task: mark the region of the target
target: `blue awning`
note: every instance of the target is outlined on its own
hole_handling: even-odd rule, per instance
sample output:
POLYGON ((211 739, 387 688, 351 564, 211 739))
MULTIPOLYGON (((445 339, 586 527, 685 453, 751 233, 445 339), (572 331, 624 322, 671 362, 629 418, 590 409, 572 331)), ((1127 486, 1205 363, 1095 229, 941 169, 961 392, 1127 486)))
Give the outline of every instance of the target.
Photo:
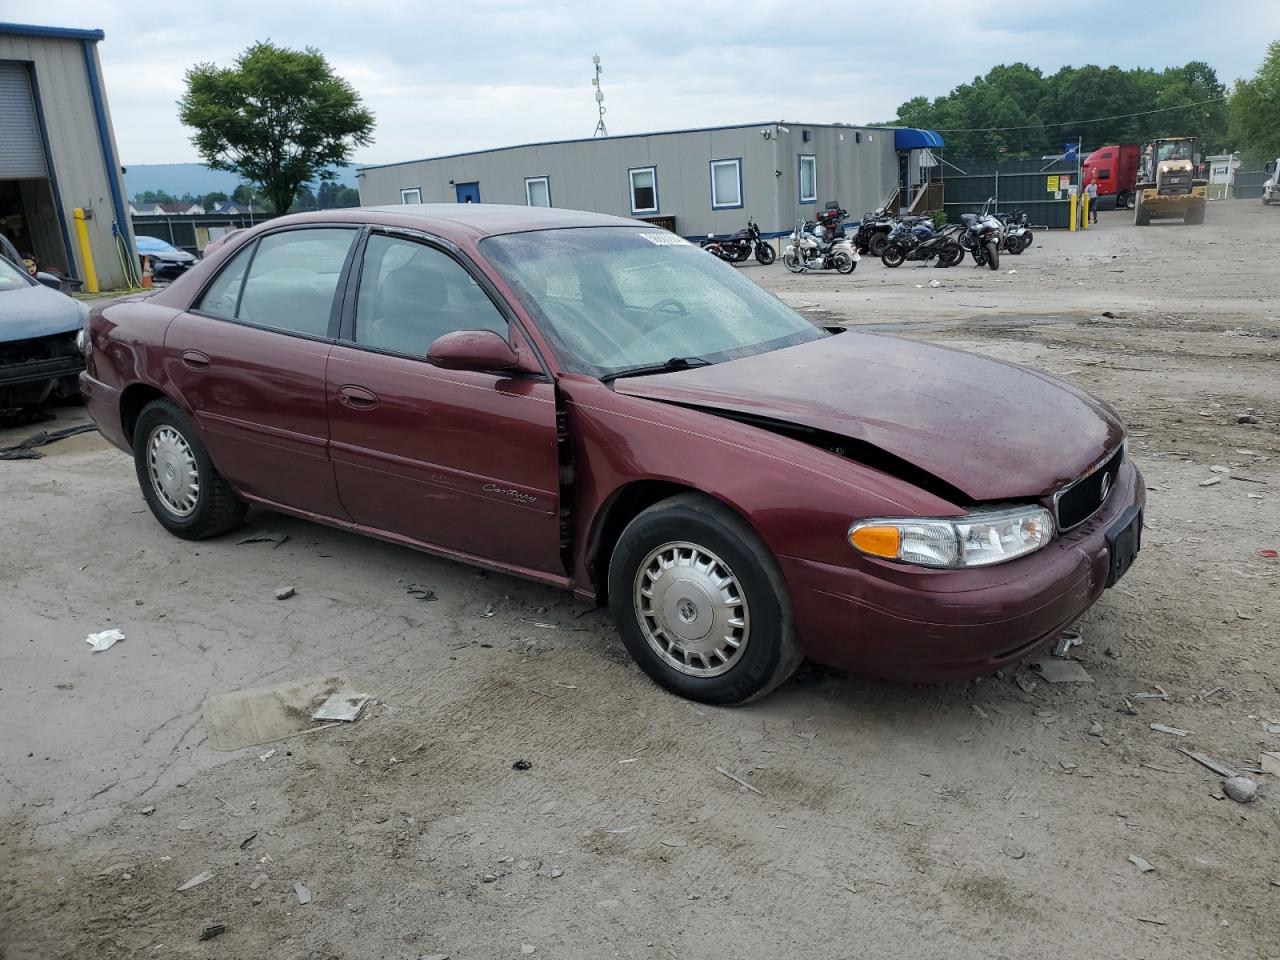
POLYGON ((932 149, 942 148, 945 144, 942 137, 935 131, 912 128, 895 128, 895 150, 932 149))

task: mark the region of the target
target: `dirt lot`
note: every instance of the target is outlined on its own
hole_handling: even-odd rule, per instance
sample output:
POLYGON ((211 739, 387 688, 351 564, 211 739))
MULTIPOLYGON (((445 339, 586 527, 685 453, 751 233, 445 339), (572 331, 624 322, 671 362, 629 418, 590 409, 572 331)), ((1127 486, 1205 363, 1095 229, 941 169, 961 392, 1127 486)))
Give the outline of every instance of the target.
POLYGON ((916 688, 808 671, 764 702, 742 709, 705 708, 664 695, 632 666, 604 616, 552 591, 271 514, 251 514, 250 525, 290 536, 281 546, 229 537, 194 545, 168 537, 144 509, 129 460, 90 434, 49 446, 45 460, 0 463, 0 777, 0 958, 284 957, 289 958, 534 958, 1020 957, 1280 957, 1280 781, 1258 773, 1259 799, 1249 806, 1220 798, 1221 779, 1177 751, 1186 746, 1243 771, 1280 746, 1280 564, 1259 551, 1280 546, 1280 289, 1272 252, 1280 245, 1280 211, 1242 202, 1212 205, 1205 226, 1133 228, 1119 212, 1088 233, 1047 235, 999 271, 861 265, 854 275, 789 276, 778 265, 749 273, 813 316, 962 347, 1034 365, 1106 397, 1124 416, 1149 487, 1148 527, 1139 564, 1082 621, 1085 643, 1075 651, 1094 683, 1017 686, 1009 676, 960 685, 916 688), (232 752, 211 750, 200 706, 209 695, 306 677, 336 677, 376 698, 357 723, 232 752), (128 638, 105 653, 91 653, 82 638, 114 625, 128 638), (213 878, 183 893, 175 888, 206 870, 213 878), (201 929, 216 922, 226 933, 201 943, 201 929), (1154 722, 1189 731, 1184 738, 1150 729, 1154 722), (410 583, 434 591, 435 601, 414 598, 410 583), (300 906, 296 881, 315 898, 300 906))

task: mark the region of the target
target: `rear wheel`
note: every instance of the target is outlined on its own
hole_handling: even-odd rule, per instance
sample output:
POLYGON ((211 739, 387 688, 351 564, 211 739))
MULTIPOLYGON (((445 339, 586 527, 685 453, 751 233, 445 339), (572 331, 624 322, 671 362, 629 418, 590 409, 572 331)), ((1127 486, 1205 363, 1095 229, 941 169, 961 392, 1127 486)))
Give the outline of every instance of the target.
POLYGON ((964 257, 964 249, 958 243, 952 242, 944 246, 938 257, 938 263, 940 267, 951 267, 957 265, 963 261, 964 257))
POLYGON ((999 252, 998 245, 992 241, 985 244, 987 266, 990 270, 995 271, 999 269, 999 252))
POLYGON ((880 257, 882 262, 886 267, 895 268, 901 265, 905 260, 905 252, 902 247, 895 243, 889 243, 884 248, 880 257))
POLYGON ((755 257, 759 263, 766 266, 772 264, 776 259, 777 254, 772 244, 765 242, 761 242, 756 244, 755 257))
POLYGON ((657 683, 677 695, 710 704, 734 704, 762 696, 790 677, 803 657, 795 634, 788 592, 775 560, 759 537, 738 515, 716 501, 699 494, 685 494, 666 500, 642 512, 625 528, 612 555, 609 571, 610 608, 625 645, 639 666, 657 683))
POLYGON ((839 251, 834 254, 832 259, 837 272, 841 274, 847 274, 851 273, 856 269, 857 261, 853 258, 852 254, 846 251, 839 251))
POLYGON ((202 539, 226 532, 242 523, 247 507, 214 467, 192 423, 176 405, 167 400, 155 400, 142 410, 134 430, 133 446, 137 476, 144 496, 154 516, 169 532, 186 539, 202 539))
POLYGON ((867 250, 870 255, 874 257, 881 257, 888 242, 886 233, 876 232, 871 235, 867 244, 867 250))

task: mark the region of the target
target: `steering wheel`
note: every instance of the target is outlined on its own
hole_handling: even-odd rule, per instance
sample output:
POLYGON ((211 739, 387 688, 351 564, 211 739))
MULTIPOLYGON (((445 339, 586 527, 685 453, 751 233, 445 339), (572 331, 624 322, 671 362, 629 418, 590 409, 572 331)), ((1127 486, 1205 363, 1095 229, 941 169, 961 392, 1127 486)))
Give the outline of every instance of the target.
POLYGON ((667 308, 674 308, 675 315, 680 317, 687 316, 689 312, 682 302, 674 298, 666 298, 654 304, 650 309, 653 312, 662 311, 667 313, 667 308))

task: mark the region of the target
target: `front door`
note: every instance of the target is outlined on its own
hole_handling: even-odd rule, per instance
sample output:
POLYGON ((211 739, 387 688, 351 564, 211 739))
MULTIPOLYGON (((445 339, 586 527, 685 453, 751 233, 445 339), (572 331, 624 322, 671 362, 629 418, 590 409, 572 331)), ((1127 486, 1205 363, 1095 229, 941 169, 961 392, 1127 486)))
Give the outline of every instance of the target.
POLYGON ((216 468, 242 492, 256 498, 322 516, 345 519, 327 450, 328 430, 325 372, 337 321, 336 294, 357 229, 352 227, 324 227, 281 231, 250 244, 225 266, 198 302, 171 323, 165 336, 165 371, 195 419, 216 468))
POLYGON ((455 183, 457 203, 480 203, 479 182, 455 183))
POLYGON ((463 264, 441 248, 409 237, 373 232, 366 245, 352 322, 329 356, 327 381, 332 457, 342 500, 354 521, 444 551, 529 571, 564 576, 559 549, 559 480, 553 383, 541 376, 445 370, 427 364, 425 357, 434 338, 456 330, 488 329, 520 342, 519 334, 463 264))

